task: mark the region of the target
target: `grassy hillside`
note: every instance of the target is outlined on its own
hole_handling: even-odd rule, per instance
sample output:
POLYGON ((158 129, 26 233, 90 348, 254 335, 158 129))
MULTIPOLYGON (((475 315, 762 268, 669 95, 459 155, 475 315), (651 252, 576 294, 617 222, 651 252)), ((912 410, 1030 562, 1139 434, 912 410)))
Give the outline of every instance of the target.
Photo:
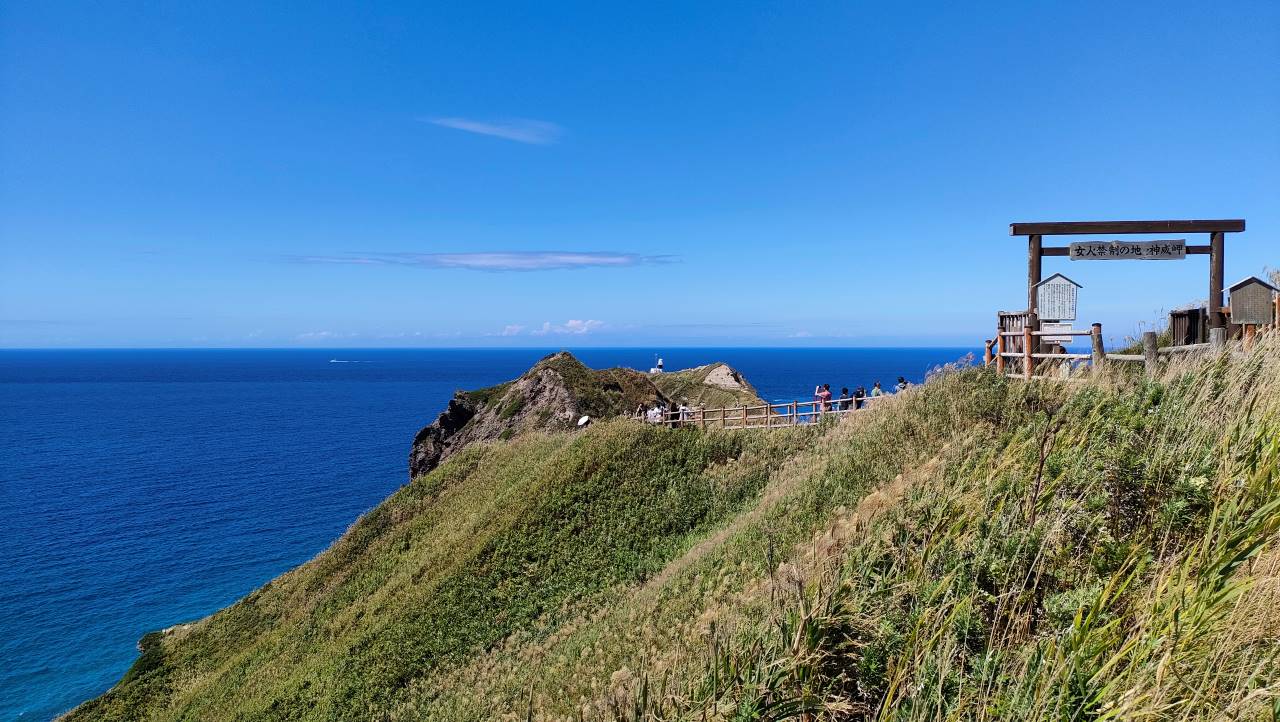
POLYGON ((756 405, 764 403, 750 383, 725 364, 711 364, 698 367, 665 373, 649 374, 650 378, 666 397, 678 403, 685 403, 693 407, 722 408, 743 405, 756 405), (716 380, 731 382, 732 386, 717 385, 716 380))
POLYGON ((1276 656, 1280 648, 1280 345, 1272 338, 1247 356, 1184 362, 1151 382, 1121 370, 1085 384, 1021 383, 978 369, 956 370, 840 423, 777 431, 703 432, 614 421, 577 434, 535 435, 468 448, 396 493, 322 555, 208 619, 148 636, 138 663, 112 691, 72 712, 71 719, 330 720, 371 719, 776 719, 806 714, 812 719, 1275 719, 1280 685, 1276 656))

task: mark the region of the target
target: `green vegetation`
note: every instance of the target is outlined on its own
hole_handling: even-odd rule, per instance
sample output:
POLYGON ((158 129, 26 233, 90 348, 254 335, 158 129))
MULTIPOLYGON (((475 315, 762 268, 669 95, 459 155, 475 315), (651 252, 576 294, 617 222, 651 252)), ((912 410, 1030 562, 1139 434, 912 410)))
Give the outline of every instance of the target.
POLYGON ((659 374, 652 374, 648 376, 666 397, 678 402, 683 401, 691 406, 707 408, 722 408, 743 405, 757 405, 763 403, 752 386, 743 378, 733 376, 733 372, 724 364, 712 364, 695 368, 659 374), (722 378, 729 377, 740 383, 741 388, 724 388, 708 382, 708 376, 713 374, 722 378))
POLYGON ((649 404, 655 400, 654 388, 645 375, 632 369, 618 368, 595 370, 584 365, 570 354, 561 352, 540 360, 533 370, 545 368, 558 374, 571 396, 576 399, 583 412, 595 418, 600 418, 633 413, 638 406, 649 404))
POLYGON ((1084 382, 1031 384, 1003 379, 983 369, 959 369, 839 423, 774 431, 706 432, 613 421, 577 433, 535 434, 469 447, 408 485, 360 520, 331 549, 216 615, 145 638, 138 663, 112 691, 72 712, 71 719, 245 720, 730 719, 1276 719, 1280 694, 1280 343, 1272 334, 1250 354, 1185 361, 1150 381, 1119 373, 1084 382))
POLYGON ((504 397, 513 384, 513 382, 505 382, 494 386, 462 392, 463 397, 478 407, 487 407, 504 397))

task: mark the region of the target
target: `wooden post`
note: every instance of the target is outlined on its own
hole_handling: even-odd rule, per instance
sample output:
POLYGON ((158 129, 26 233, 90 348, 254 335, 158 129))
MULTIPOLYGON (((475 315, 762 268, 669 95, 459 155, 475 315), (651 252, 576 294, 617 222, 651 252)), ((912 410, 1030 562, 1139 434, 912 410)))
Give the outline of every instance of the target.
POLYGON ((1102 337, 1102 327, 1100 323, 1093 323, 1091 329, 1091 363, 1094 374, 1101 372, 1105 365, 1105 350, 1102 337))
POLYGON ((744 404, 741 409, 741 413, 742 419, 741 423, 743 429, 747 428, 747 406, 744 404))
POLYGON ((1036 286, 1042 279, 1042 235, 1028 235, 1028 296, 1027 309, 1029 313, 1037 312, 1036 286))
MULTIPOLYGON (((1033 331, 1040 331, 1036 285, 1042 281, 1042 265, 1043 251, 1042 236, 1038 234, 1028 235, 1028 302, 1027 306, 1028 316, 1026 323, 1033 331)), ((1032 352, 1037 353, 1042 351, 1040 337, 1036 336, 1033 340, 1034 344, 1032 352)))
POLYGON ((1003 334, 1002 330, 998 330, 997 341, 996 367, 997 373, 1003 376, 1005 372, 1005 359, 1004 355, 1006 348, 1005 336, 1003 334))
POLYGON ((1143 352, 1145 367, 1145 372, 1148 377, 1154 377, 1158 370, 1158 358, 1157 335, 1154 331, 1145 331, 1142 337, 1143 352))
POLYGON ((1224 232, 1212 232, 1210 238, 1210 271, 1208 304, 1209 324, 1210 328, 1225 328, 1226 322, 1222 311, 1223 303, 1224 273, 1224 232))
POLYGON ((1245 324, 1242 329, 1243 347, 1245 351, 1251 350, 1254 344, 1257 330, 1257 326, 1254 324, 1245 324))
POLYGON ((1024 358, 1024 379, 1029 380, 1032 378, 1033 370, 1033 342, 1034 338, 1031 326, 1028 323, 1023 330, 1024 348, 1023 352, 1024 358))
POLYGON ((994 340, 986 340, 984 346, 984 367, 988 367, 992 364, 993 356, 992 347, 994 343, 994 340))
POLYGON ((771 418, 772 416, 771 410, 772 412, 771 406, 767 401, 765 407, 765 412, 766 422, 765 424, 766 428, 771 428, 772 422, 771 418))
POLYGON ((1209 338, 1211 347, 1215 350, 1219 350, 1225 347, 1226 343, 1226 335, 1227 329, 1224 327, 1209 328, 1209 338))

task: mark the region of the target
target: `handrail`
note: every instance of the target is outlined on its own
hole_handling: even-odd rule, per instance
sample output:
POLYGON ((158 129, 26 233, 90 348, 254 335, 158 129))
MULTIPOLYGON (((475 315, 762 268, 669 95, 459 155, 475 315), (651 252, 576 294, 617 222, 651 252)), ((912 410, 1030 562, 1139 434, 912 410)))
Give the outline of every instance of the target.
POLYGON ((692 426, 703 428, 737 429, 748 428, 776 428, 813 423, 827 416, 839 417, 868 407, 870 402, 883 400, 891 395, 886 393, 879 396, 868 396, 860 398, 834 399, 827 401, 796 401, 779 404, 770 403, 713 408, 709 409, 697 408, 664 411, 660 420, 656 422, 669 427, 692 426))
MULTIPOLYGON (((1092 335, 1092 330, 1046 331, 1041 331, 1031 331, 1032 336, 1088 336, 1092 335)), ((1023 337, 1024 331, 1020 330, 1018 331, 1005 331, 999 332, 999 335, 1006 337, 1023 337)))
MULTIPOLYGON (((1045 362, 1088 360, 1094 373, 1100 371, 1110 361, 1144 363, 1146 376, 1151 377, 1156 375, 1162 360, 1167 361, 1173 355, 1201 351, 1220 351, 1228 346, 1226 329, 1221 327, 1210 328, 1210 342, 1158 347, 1158 335, 1153 331, 1143 332, 1141 342, 1141 353, 1123 353, 1107 352, 1104 346, 1101 323, 1093 323, 1089 331, 1081 330, 1059 331, 1033 330, 1036 323, 1034 313, 1018 314, 998 313, 1001 324, 993 338, 986 340, 983 356, 984 367, 994 366, 998 375, 1027 380, 1049 377, 1035 375, 1045 362), (1060 344, 1045 342, 1036 338, 1048 336, 1091 336, 1091 353, 1067 353, 1060 344), (1002 330, 1005 319, 1021 315, 1022 328, 1010 331, 1002 330), (1044 353, 1045 348, 1061 348, 1061 353, 1044 353), (1019 338, 1020 343, 1006 341, 1019 338)), ((1243 325, 1240 343, 1246 351, 1261 333, 1277 333, 1280 328, 1280 297, 1276 297, 1275 324, 1243 325)))

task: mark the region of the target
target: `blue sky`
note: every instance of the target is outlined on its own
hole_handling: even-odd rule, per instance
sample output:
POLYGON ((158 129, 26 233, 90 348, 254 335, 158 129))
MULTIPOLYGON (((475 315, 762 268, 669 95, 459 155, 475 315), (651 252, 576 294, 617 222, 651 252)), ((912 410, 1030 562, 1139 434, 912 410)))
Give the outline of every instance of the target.
MULTIPOLYGON (((1244 217, 1249 231, 1228 238, 1227 282, 1280 262, 1280 2, 867 3, 539 3, 251 4, 10 2, 0 11, 0 347, 196 346, 977 345, 993 326, 995 310, 1021 308, 1025 299, 1025 244, 1007 234, 1012 221, 1244 217)), ((1160 263, 1045 263, 1081 282, 1081 318, 1123 335, 1206 292, 1207 260, 1160 263)))

